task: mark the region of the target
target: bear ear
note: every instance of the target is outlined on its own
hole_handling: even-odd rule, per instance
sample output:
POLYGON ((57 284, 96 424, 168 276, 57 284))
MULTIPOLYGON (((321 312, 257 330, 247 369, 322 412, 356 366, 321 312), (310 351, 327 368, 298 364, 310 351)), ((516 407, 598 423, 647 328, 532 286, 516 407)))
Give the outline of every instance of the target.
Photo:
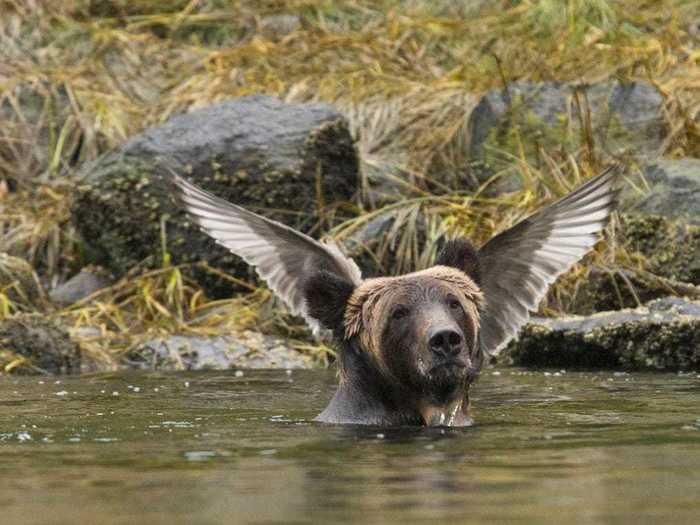
POLYGON ((310 317, 319 321, 324 328, 333 330, 335 334, 342 334, 344 330, 344 315, 349 300, 355 288, 351 282, 335 273, 324 270, 320 270, 313 273, 303 281, 303 290, 306 306, 306 314, 310 317))
POLYGON ((481 283, 478 253, 471 242, 463 238, 446 241, 434 264, 456 268, 464 272, 478 285, 481 283))

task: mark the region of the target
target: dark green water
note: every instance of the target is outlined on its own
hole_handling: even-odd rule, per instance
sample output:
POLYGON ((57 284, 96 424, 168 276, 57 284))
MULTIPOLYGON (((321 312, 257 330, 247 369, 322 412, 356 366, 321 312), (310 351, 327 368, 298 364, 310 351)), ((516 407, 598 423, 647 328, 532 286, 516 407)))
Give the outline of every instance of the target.
POLYGON ((431 523, 700 523, 700 377, 694 375, 614 375, 610 373, 568 373, 560 376, 504 369, 498 376, 487 370, 477 386, 474 399, 476 426, 465 429, 389 429, 325 426, 311 421, 329 399, 335 383, 333 372, 247 372, 241 378, 230 372, 106 375, 70 379, 0 378, 0 523, 141 524, 178 523, 431 523))

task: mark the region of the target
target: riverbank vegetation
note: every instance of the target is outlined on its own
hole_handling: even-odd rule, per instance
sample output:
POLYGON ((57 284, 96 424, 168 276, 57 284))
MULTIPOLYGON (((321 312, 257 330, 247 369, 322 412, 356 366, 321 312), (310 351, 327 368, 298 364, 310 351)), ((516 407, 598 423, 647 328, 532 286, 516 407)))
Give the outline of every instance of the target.
MULTIPOLYGON (((557 144, 531 149, 531 139, 514 128, 490 178, 467 188, 456 187, 470 161, 468 119, 483 94, 514 82, 568 82, 588 84, 614 80, 647 82, 662 94, 667 128, 659 154, 665 158, 700 157, 700 10, 694 0, 637 1, 633 0, 504 0, 495 2, 392 0, 309 0, 269 1, 171 0, 38 2, 33 0, 0 0, 0 228, 0 252, 29 262, 43 290, 50 290, 92 262, 70 218, 77 174, 104 153, 122 145, 130 137, 181 112, 249 94, 269 94, 290 102, 324 101, 335 105, 348 119, 360 156, 363 185, 335 223, 323 225, 331 237, 344 239, 372 219, 390 210, 401 209, 387 242, 393 253, 389 274, 428 263, 431 258, 417 246, 427 217, 430 235, 468 235, 478 244, 598 171, 612 159, 597 147, 582 111, 576 150, 557 144), (400 186, 401 200, 377 200, 367 181, 376 173, 400 186), (515 168, 523 184, 509 191, 495 194, 489 188, 515 168)), ((45 299, 30 301, 17 278, 0 282, 0 318, 37 310, 60 321, 80 344, 86 357, 106 368, 119 366, 146 341, 173 333, 214 335, 252 329, 288 337, 292 345, 323 360, 333 352, 324 344, 313 342, 301 321, 287 316, 264 287, 247 281, 238 297, 213 301, 168 258, 166 240, 160 267, 137 267, 108 286, 74 304, 60 308, 45 299)), ((593 265, 607 270, 646 269, 646 260, 617 239, 617 221, 612 222, 608 242, 558 283, 541 310, 546 314, 569 312, 593 265)), ((625 187, 639 193, 648 189, 637 159, 619 158, 627 165, 625 187)), ((19 356, 0 350, 0 369, 16 370, 19 356)))

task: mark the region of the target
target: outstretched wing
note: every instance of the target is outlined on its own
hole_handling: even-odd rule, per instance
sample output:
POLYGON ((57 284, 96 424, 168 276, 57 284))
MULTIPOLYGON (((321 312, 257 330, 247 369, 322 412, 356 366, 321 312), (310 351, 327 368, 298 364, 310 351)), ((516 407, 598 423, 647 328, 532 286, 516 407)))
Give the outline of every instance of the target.
POLYGON ((481 338, 484 351, 492 355, 497 354, 529 319, 529 312, 535 310, 551 285, 559 275, 565 272, 594 246, 615 205, 617 166, 613 166, 585 183, 565 197, 546 207, 489 240, 479 251, 478 255, 481 272, 481 287, 487 304, 481 322, 481 338))
POLYGON ((361 282, 361 273, 355 262, 344 254, 334 242, 322 243, 285 225, 261 216, 213 195, 195 186, 181 177, 173 175, 178 197, 195 222, 218 243, 237 255, 256 268, 258 274, 268 285, 288 306, 293 314, 302 314, 312 327, 316 328, 317 324, 307 315, 301 284, 310 273, 321 269, 337 274, 355 285, 361 282))

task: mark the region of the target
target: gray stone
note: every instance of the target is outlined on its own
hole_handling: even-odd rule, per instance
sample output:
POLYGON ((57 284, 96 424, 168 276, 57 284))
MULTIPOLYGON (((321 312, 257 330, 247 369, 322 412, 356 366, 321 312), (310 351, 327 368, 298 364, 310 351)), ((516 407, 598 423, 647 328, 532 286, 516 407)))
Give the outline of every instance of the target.
POLYGON ((420 2, 421 7, 429 9, 434 16, 451 17, 458 17, 473 16, 478 13, 481 9, 492 4, 492 0, 432 0, 429 2, 420 2))
POLYGON ((621 213, 616 231, 616 245, 633 260, 644 261, 643 269, 631 267, 610 269, 593 268, 586 278, 579 283, 573 304, 568 306, 570 312, 585 315, 596 312, 634 307, 641 303, 675 294, 697 298, 700 281, 700 226, 670 220, 660 216, 636 213, 621 213))
POLYGON ((298 15, 288 14, 278 14, 263 17, 260 21, 259 28, 263 36, 272 40, 278 40, 300 29, 301 27, 301 21, 298 15))
MULTIPOLYGON (((643 82, 609 82, 590 85, 580 85, 552 82, 516 82, 508 85, 508 89, 487 91, 472 113, 469 120, 470 139, 469 149, 473 172, 479 182, 483 182, 497 172, 508 168, 512 163, 512 155, 518 156, 521 144, 529 161, 537 165, 542 147, 546 150, 563 149, 571 153, 586 145, 588 139, 586 131, 590 119, 591 137, 598 149, 610 155, 631 155, 638 159, 656 159, 662 147, 666 126, 663 115, 663 97, 655 87, 643 82)), ((517 187, 518 182, 506 176, 505 189, 517 187)))
MULTIPOLYGON (((286 104, 274 98, 263 96, 251 96, 217 104, 174 117, 164 124, 132 138, 121 148, 81 171, 82 181, 73 209, 73 219, 94 262, 106 267, 119 277, 144 260, 149 267, 162 264, 162 237, 167 239, 167 250, 173 263, 190 263, 204 259, 215 268, 244 279, 253 276, 249 268, 198 230, 174 203, 167 179, 172 171, 184 174, 195 183, 226 199, 303 230, 309 230, 323 218, 325 227, 332 221, 334 204, 354 198, 358 183, 358 161, 355 147, 343 116, 327 104, 286 104)), ((213 297, 222 297, 231 294, 232 284, 210 273, 193 271, 194 275, 213 297)))
POLYGON ((688 31, 689 35, 697 41, 700 41, 700 18, 695 19, 688 24, 688 31))
POLYGON ((517 340, 512 342, 504 352, 505 360, 516 365, 542 367, 677 370, 700 370, 700 302, 672 297, 653 301, 640 308, 598 313, 590 316, 553 319, 534 318, 525 326, 517 340))
POLYGON ((66 306, 81 300, 110 285, 111 281, 105 274, 98 269, 90 268, 85 268, 67 281, 53 289, 49 294, 49 297, 52 302, 60 306, 66 306))
POLYGON ((132 366, 151 369, 186 369, 191 370, 212 369, 249 368, 253 369, 268 368, 296 369, 314 367, 314 359, 288 347, 282 339, 253 332, 244 332, 241 337, 225 336, 208 337, 176 335, 146 342, 133 354, 132 366))
POLYGON ((659 215, 672 219, 680 219, 693 224, 700 225, 700 159, 690 158, 668 160, 660 160, 644 167, 644 174, 647 180, 651 185, 651 191, 635 206, 635 210, 647 213, 659 215))
POLYGON ((81 368, 81 349, 70 337, 67 331, 46 316, 34 314, 22 314, 0 321, 0 361, 12 360, 14 356, 19 356, 18 366, 12 369, 13 372, 28 374, 46 373, 57 374, 79 373, 81 368))

